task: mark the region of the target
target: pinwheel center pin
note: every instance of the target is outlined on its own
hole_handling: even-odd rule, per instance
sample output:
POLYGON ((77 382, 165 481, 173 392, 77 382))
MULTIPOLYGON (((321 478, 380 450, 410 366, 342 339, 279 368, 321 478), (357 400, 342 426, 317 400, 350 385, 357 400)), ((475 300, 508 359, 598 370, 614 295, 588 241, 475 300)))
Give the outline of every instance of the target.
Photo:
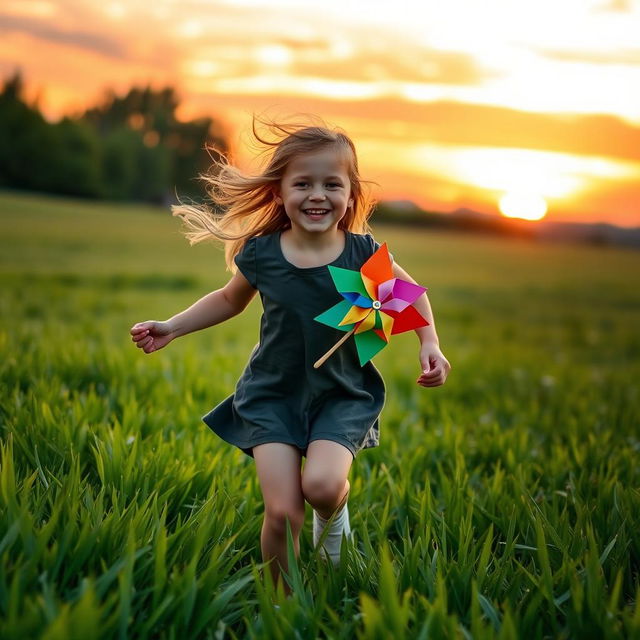
POLYGON ((429 325, 428 321, 420 315, 412 305, 428 288, 394 277, 391 259, 385 242, 364 264, 358 272, 329 265, 328 269, 338 292, 343 296, 343 300, 318 316, 314 320, 347 333, 313 365, 318 368, 353 334, 360 364, 362 367, 388 343, 391 335, 429 325))

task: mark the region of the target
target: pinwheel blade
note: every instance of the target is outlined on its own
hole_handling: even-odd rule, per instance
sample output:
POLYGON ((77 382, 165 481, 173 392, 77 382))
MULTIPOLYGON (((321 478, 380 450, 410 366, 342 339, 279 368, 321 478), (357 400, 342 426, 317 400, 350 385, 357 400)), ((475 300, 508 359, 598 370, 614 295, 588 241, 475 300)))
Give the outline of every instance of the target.
POLYGON ((401 311, 409 305, 414 303, 428 288, 397 278, 394 278, 390 280, 380 284, 378 288, 378 298, 382 303, 382 309, 385 310, 401 311))
POLYGON ((368 278, 376 284, 384 282, 393 278, 393 274, 390 257, 386 243, 384 243, 379 248, 364 264, 361 268, 360 272, 364 278, 368 278))
POLYGON ((342 296, 349 301, 354 305, 365 308, 371 308, 373 300, 368 297, 365 297, 358 293, 354 292, 342 292, 342 296))
POLYGON ((376 312, 370 309, 367 315, 360 323, 358 327, 355 331, 356 335, 370 330, 374 328, 376 321, 376 312))
POLYGON ((414 306, 409 306, 401 312, 398 313, 390 311, 386 312, 393 318, 393 327, 391 333, 393 335, 421 327, 431 324, 418 313, 414 306))
POLYGON ((354 337, 359 358, 360 365, 363 366, 374 356, 388 344, 377 335, 375 331, 368 331, 360 334, 355 334, 354 337))
POLYGON ((365 297, 369 297, 369 294, 363 283, 363 282, 360 272, 329 265, 328 268, 334 283, 338 292, 342 293, 349 292, 353 292, 358 293, 365 297))
POLYGON ((368 293, 368 296, 373 300, 378 299, 378 287, 377 283, 373 280, 362 274, 362 280, 365 287, 368 293))
POLYGON ((379 314, 382 322, 382 330, 386 341, 388 342, 392 333, 395 321, 394 318, 383 312, 379 314))
POLYGON ((371 313, 372 309, 365 309, 355 306, 351 306, 351 307, 343 319, 340 324, 343 325, 350 325, 363 320, 371 313))
POLYGON ((349 311, 352 307, 351 303, 346 300, 341 301, 329 309, 314 318, 314 320, 329 326, 346 332, 350 330, 353 326, 345 326, 340 324, 349 311))

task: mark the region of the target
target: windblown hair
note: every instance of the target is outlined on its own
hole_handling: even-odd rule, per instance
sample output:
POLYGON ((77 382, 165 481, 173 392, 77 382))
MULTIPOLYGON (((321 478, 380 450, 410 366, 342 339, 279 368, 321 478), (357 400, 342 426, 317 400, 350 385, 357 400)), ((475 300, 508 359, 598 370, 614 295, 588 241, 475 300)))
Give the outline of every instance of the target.
POLYGON ((338 228, 356 233, 371 233, 368 221, 375 203, 368 187, 371 182, 362 180, 359 174, 356 151, 352 140, 339 128, 331 129, 316 117, 313 126, 300 123, 287 124, 264 120, 254 115, 252 122, 253 137, 263 146, 262 153, 269 154, 266 166, 259 175, 247 175, 231 164, 223 154, 214 163, 208 174, 199 176, 206 184, 206 191, 216 210, 207 205, 181 204, 172 206, 172 215, 180 217, 188 228, 183 233, 192 245, 213 237, 224 242, 226 266, 235 274, 236 268, 233 260, 250 237, 266 235, 292 226, 283 206, 275 203, 275 195, 288 164, 294 157, 332 147, 346 159, 353 203, 338 224, 338 228), (256 121, 266 126, 276 138, 269 140, 256 131, 256 121))

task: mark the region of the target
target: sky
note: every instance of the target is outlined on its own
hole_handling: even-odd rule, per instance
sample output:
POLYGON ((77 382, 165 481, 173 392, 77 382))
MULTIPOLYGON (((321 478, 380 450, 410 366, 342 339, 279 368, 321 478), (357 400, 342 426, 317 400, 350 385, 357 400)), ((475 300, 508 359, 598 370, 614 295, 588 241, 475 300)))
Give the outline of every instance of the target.
POLYGON ((439 0, 225 0, 92 1, 88 0, 4 0, 0 5, 0 74, 3 79, 21 68, 28 92, 51 121, 97 103, 110 89, 123 94, 131 85, 175 86, 181 99, 180 118, 208 115, 220 121, 237 147, 235 157, 242 168, 251 169, 250 132, 253 113, 285 118, 302 113, 314 114, 345 130, 355 141, 362 176, 377 183, 374 192, 379 199, 410 201, 427 210, 447 212, 463 207, 511 217, 640 226, 640 0, 439 0))

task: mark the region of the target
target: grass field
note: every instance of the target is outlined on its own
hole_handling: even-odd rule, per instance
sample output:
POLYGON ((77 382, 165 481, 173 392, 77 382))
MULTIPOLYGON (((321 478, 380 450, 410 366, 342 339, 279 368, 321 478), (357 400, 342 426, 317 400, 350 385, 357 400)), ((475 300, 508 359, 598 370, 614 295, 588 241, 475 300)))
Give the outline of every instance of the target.
POLYGON ((190 247, 168 210, 47 198, 0 192, 1 361, 0 436, 0 637, 9 639, 132 638, 477 638, 640 638, 640 361, 639 251, 542 243, 372 226, 377 240, 387 241, 396 259, 428 291, 442 348, 453 367, 447 383, 438 389, 418 387, 418 342, 413 332, 397 336, 374 360, 388 384, 379 447, 361 452, 352 468, 349 506, 354 537, 338 570, 325 565, 311 547, 311 506, 302 536, 300 562, 290 569, 295 595, 274 613, 269 588, 260 580, 260 533, 263 505, 252 459, 217 438, 199 418, 231 392, 258 337, 259 299, 229 322, 185 337, 148 356, 131 343, 128 329, 137 321, 168 318, 226 281, 222 249, 209 243, 190 247))

